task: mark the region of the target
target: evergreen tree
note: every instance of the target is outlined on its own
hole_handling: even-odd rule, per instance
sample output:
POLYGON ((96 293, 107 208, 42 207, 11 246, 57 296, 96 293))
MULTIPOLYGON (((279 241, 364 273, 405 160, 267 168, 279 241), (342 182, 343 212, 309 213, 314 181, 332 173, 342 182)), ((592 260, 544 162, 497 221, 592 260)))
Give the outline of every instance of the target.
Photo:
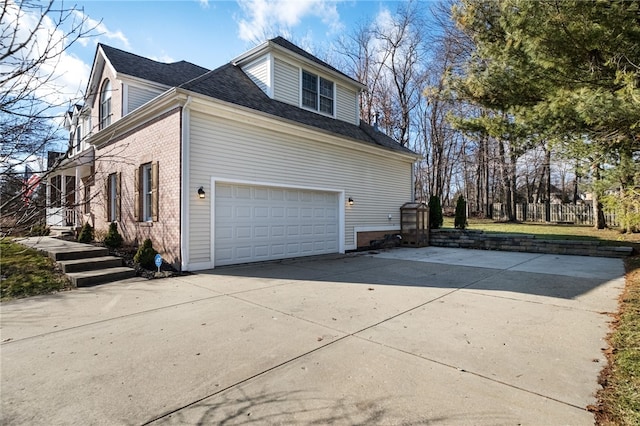
POLYGON ((118 248, 122 246, 123 241, 122 237, 118 231, 117 224, 116 222, 112 222, 109 227, 108 233, 104 240, 104 244, 109 248, 118 248))
POLYGON ((134 257, 134 262, 138 263, 142 266, 146 268, 150 268, 154 266, 154 262, 157 251, 153 248, 151 240, 147 238, 139 248, 134 257))
POLYGON ((89 243, 93 241, 94 237, 94 231, 92 226, 87 222, 83 226, 78 237, 78 242, 83 243, 89 243))
MULTIPOLYGON (((597 182, 604 179, 616 169, 623 169, 618 175, 633 176, 631 165, 626 159, 640 156, 640 81, 639 77, 640 49, 639 1, 620 1, 542 0, 534 2, 526 0, 462 0, 452 9, 456 22, 474 44, 474 52, 461 73, 451 75, 450 84, 459 97, 492 110, 512 123, 519 123, 530 128, 528 138, 545 140, 565 151, 568 158, 579 158, 587 163, 586 169, 594 183, 593 201, 596 212, 600 205, 606 188, 597 182)), ((622 195, 640 184, 637 174, 633 179, 622 179, 615 191, 622 195)), ((596 223, 597 228, 604 227, 604 223, 596 223)))
POLYGON ((454 227, 457 229, 466 229, 467 225, 466 201, 462 195, 460 195, 457 200, 456 205, 455 212, 454 227))
POLYGON ((443 216, 441 204, 440 197, 436 196, 437 195, 432 195, 429 200, 428 207, 429 205, 429 224, 431 229, 438 229, 442 227, 443 223, 443 216))

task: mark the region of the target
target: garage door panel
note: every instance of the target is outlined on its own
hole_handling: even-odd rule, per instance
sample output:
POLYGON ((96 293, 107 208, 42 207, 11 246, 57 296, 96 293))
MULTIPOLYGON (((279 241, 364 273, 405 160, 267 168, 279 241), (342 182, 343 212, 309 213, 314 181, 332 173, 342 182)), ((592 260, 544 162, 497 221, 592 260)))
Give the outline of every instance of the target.
POLYGON ((225 227, 221 227, 216 230, 216 237, 222 240, 232 240, 233 238, 233 227, 227 226, 223 226, 225 227))
POLYGON ((259 218, 268 218, 269 211, 268 207, 264 206, 257 206, 259 207, 254 207, 254 217, 259 218))
POLYGON ((285 235, 285 227, 283 226, 272 226, 271 229, 271 237, 273 238, 277 238, 284 237, 285 235))
POLYGON ((252 227, 248 226, 237 226, 236 229, 236 238, 239 239, 251 239, 252 237, 252 227))
POLYGON ((236 199, 243 199, 248 200, 252 199, 252 192, 250 187, 239 186, 235 186, 234 188, 235 196, 236 199))
POLYGON ((257 200, 268 200, 269 198, 269 189, 260 187, 256 187, 255 189, 254 187, 254 199, 257 200))
POLYGON ((285 251, 285 245, 283 244, 275 244, 271 245, 271 255, 275 257, 284 255, 285 251))
POLYGON ((269 246, 267 245, 257 245, 255 246, 254 247, 254 253, 256 257, 261 259, 268 258, 269 256, 269 246))
POLYGON ((215 202, 215 243, 215 265, 221 265, 271 259, 338 252, 338 194, 298 189, 286 189, 245 185, 217 184, 215 202))
POLYGON ((245 246, 240 246, 236 247, 235 252, 235 257, 240 261, 250 261, 251 258, 252 260, 253 254, 253 247, 249 245, 245 246))
POLYGON ((255 226, 254 229, 254 237, 257 239, 264 238, 268 238, 269 236, 269 227, 267 226, 255 226))

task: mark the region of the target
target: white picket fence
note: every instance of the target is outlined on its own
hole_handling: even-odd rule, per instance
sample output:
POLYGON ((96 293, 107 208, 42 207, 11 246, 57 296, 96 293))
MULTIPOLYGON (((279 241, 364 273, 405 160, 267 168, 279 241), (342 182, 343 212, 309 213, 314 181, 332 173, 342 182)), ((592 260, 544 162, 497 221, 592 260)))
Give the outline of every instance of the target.
MULTIPOLYGON (((550 222, 555 223, 569 223, 579 225, 594 225, 593 205, 589 204, 578 205, 568 204, 550 204, 550 222)), ((546 222, 545 204, 539 203, 521 203, 516 205, 516 218, 518 221, 531 222, 546 222)), ((497 220, 507 220, 508 218, 505 212, 505 207, 503 203, 494 203, 492 206, 492 219, 497 220)), ((605 211, 605 219, 608 226, 619 226, 615 213, 605 211)))

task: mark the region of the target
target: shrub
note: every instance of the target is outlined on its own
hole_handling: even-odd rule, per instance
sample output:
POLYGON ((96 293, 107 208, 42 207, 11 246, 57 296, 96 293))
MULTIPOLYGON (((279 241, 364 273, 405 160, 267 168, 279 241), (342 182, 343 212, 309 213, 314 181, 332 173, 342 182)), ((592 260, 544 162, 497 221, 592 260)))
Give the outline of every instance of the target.
POLYGON ((115 249, 121 247, 123 242, 123 238, 118 231, 116 222, 112 222, 109 226, 109 230, 104 240, 104 244, 109 248, 115 249))
POLYGON ((88 222, 83 225, 78 237, 78 242, 83 243, 89 243, 93 241, 94 239, 94 229, 88 222))
POLYGON ((466 202, 463 196, 461 194, 457 199, 455 211, 454 227, 458 229, 465 229, 467 225, 466 202))
POLYGON ((442 227, 443 221, 443 215, 441 203, 439 197, 435 195, 432 195, 429 200, 428 207, 429 205, 429 220, 431 229, 438 229, 442 227))
POLYGON ((138 263, 142 266, 146 268, 153 268, 154 264, 154 260, 157 253, 157 251, 153 248, 151 240, 147 238, 143 243, 138 249, 134 257, 134 262, 138 263))

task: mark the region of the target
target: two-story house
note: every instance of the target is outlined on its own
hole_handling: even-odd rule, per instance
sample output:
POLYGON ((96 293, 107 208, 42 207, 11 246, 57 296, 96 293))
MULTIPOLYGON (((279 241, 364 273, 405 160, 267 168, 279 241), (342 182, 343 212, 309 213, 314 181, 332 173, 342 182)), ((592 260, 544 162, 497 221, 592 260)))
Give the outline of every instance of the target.
POLYGON ((66 186, 66 177, 75 177, 73 188, 82 211, 75 220, 92 222, 97 230, 106 230, 110 222, 117 222, 122 236, 131 244, 149 238, 166 260, 183 270, 201 270, 223 265, 329 253, 341 253, 367 245, 371 239, 399 230, 399 207, 413 196, 413 165, 418 156, 360 119, 358 99, 365 86, 279 36, 262 44, 212 72, 186 62, 163 64, 103 45, 98 46, 84 106, 76 108, 69 117, 69 129, 77 133, 78 153, 70 158, 60 174, 66 186))

